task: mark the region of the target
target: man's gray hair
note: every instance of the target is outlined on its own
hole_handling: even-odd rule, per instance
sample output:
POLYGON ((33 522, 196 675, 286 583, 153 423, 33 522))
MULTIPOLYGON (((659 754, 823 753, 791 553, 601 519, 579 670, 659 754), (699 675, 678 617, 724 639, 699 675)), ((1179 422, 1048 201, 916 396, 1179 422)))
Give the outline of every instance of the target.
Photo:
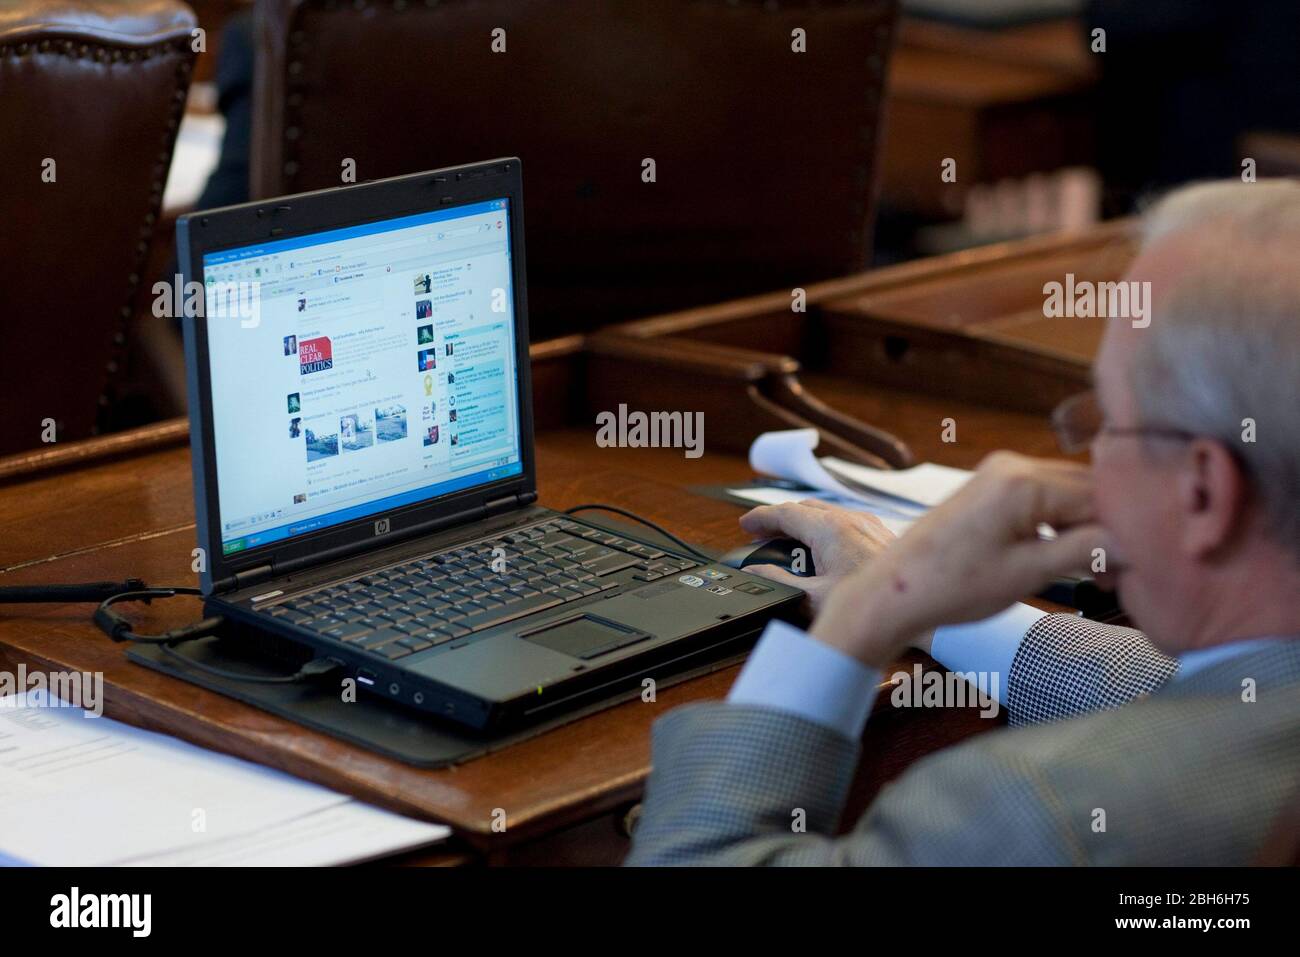
POLYGON ((1218 438, 1237 454, 1252 476, 1266 521, 1278 540, 1300 555, 1300 239, 1300 181, 1268 180, 1251 183, 1231 181, 1197 184, 1171 192, 1146 213, 1141 227, 1144 249, 1174 236, 1192 268, 1179 272, 1171 284, 1155 290, 1151 322, 1134 357, 1135 392, 1145 421, 1218 438))

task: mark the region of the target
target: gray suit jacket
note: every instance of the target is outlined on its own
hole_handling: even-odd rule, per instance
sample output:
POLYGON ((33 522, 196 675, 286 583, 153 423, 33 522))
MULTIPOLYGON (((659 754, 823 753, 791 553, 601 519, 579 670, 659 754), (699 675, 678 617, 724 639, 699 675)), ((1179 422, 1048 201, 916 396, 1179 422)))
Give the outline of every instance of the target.
POLYGON ((858 759, 858 743, 806 719, 769 709, 713 703, 678 708, 655 724, 652 769, 628 864, 776 865, 1021 865, 1076 864, 1135 865, 1250 864, 1300 782, 1300 640, 1289 640, 1243 654, 1171 683, 1178 664, 1154 649, 1139 632, 1094 624, 1071 616, 1047 616, 1025 636, 1007 679, 1007 705, 1012 725, 924 758, 885 788, 849 834, 835 834, 858 759))

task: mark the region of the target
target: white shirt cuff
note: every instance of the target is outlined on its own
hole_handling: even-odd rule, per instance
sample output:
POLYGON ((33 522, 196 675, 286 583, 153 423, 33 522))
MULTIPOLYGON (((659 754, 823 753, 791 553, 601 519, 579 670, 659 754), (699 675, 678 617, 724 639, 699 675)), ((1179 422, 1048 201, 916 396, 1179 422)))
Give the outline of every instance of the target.
POLYGON ((728 702, 776 709, 815 722, 855 740, 860 738, 882 677, 881 673, 864 665, 855 659, 809 636, 801 630, 785 622, 773 620, 768 625, 729 693, 728 702))
POLYGON ((1015 655, 1025 635, 1047 612, 1018 602, 1004 611, 980 621, 936 628, 930 654, 949 671, 984 673, 992 679, 981 687, 1005 705, 1007 681, 1015 655))

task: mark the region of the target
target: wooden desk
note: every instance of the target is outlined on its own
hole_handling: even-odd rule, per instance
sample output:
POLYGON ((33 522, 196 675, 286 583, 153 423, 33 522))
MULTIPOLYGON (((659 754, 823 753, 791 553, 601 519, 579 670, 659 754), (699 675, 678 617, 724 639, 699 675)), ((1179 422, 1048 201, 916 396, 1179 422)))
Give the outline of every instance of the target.
MULTIPOLYGON (((19 662, 42 669, 103 671, 108 715, 273 766, 403 812, 451 823, 468 846, 497 860, 579 860, 613 864, 624 850, 616 824, 637 798, 647 769, 650 724, 668 709, 687 702, 723 696, 734 678, 735 668, 660 691, 656 703, 632 702, 459 767, 426 772, 369 753, 234 701, 133 665, 90 624, 85 604, 9 609, 0 614, 0 667, 13 671, 19 662), (508 829, 504 835, 491 832, 492 812, 499 807, 507 811, 508 829), (581 822, 593 822, 576 834, 564 831, 581 822)), ((190 582, 190 551, 194 542, 187 450, 181 446, 8 486, 0 494, 3 584, 111 579, 137 574, 152 582, 190 582)), ((743 539, 735 525, 738 507, 681 492, 681 484, 741 481, 751 474, 742 457, 721 454, 689 460, 665 450, 596 450, 590 429, 566 429, 543 434, 537 443, 542 502, 560 508, 592 499, 616 502, 708 545, 722 548, 743 539)), ((175 626, 198 615, 197 600, 179 599, 138 612, 142 631, 175 626)))
MULTIPOLYGON (((683 486, 741 481, 751 474, 742 452, 755 432, 769 424, 809 422, 847 446, 866 427, 845 410, 886 426, 930 460, 968 467, 996 446, 1050 454, 1050 435, 1042 415, 862 381, 823 361, 803 376, 804 363, 824 353, 824 304, 869 291, 938 280, 962 283, 1041 247, 1027 243, 888 270, 809 287, 810 312, 792 319, 787 292, 627 325, 585 340, 576 337, 533 346, 538 471, 542 503, 557 509, 590 500, 618 503, 709 547, 724 548, 742 540, 736 506, 683 492, 683 486), (693 460, 674 450, 596 448, 594 412, 615 407, 620 397, 640 409, 704 408, 706 455, 693 460), (940 411, 966 424, 956 445, 938 441, 940 411), (702 377, 710 379, 713 391, 692 390, 702 377), (625 375, 621 389, 611 381, 613 368, 625 375), (742 335, 744 348, 727 344, 742 335)), ((619 823, 638 797, 648 769, 650 725, 666 710, 686 702, 723 697, 735 676, 734 667, 660 691, 656 703, 629 702, 458 767, 428 772, 403 765, 134 664, 92 626, 85 604, 0 609, 0 668, 102 671, 108 715, 288 771, 405 813, 448 822, 459 838, 448 850, 402 857, 400 863, 532 862, 615 863, 627 848, 619 823), (490 830, 495 808, 506 810, 506 832, 490 830)), ((183 423, 166 423, 128 436, 113 436, 0 463, 0 585, 141 578, 152 583, 191 583, 190 562, 195 540, 189 462, 183 423)), ((886 704, 868 729, 853 808, 862 808, 883 783, 917 757, 991 725, 966 711, 893 711, 886 704)), ((137 612, 141 631, 158 631, 195 618, 197 602, 179 599, 137 612)))

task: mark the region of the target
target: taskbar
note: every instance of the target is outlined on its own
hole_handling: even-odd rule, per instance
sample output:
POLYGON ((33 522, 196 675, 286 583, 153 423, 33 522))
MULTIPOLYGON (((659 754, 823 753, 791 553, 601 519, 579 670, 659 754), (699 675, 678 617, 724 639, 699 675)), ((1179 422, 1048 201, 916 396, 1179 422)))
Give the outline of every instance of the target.
POLYGON ((222 546, 223 555, 228 555, 375 514, 391 510, 516 475, 522 473, 522 461, 516 462, 487 469, 431 485, 394 494, 381 499, 365 503, 225 541, 222 546))

